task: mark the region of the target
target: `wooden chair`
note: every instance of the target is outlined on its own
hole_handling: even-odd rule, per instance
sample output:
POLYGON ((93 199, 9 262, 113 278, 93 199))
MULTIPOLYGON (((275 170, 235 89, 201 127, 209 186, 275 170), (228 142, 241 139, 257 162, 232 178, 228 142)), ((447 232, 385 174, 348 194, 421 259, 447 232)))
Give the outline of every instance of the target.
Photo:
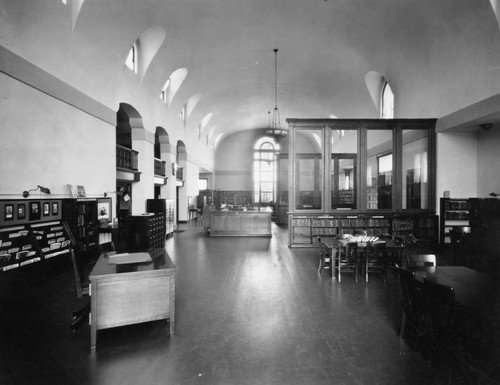
MULTIPOLYGON (((88 280, 84 278, 83 269, 78 262, 77 256, 73 250, 71 250, 71 255, 76 286, 77 298, 79 299, 85 296, 90 296, 90 284, 88 280)), ((86 303, 82 308, 78 310, 73 312, 73 316, 71 324, 71 328, 74 332, 81 327, 88 317, 90 310, 90 303, 86 303)), ((106 252, 101 250, 101 253, 105 253, 108 255, 112 255, 117 253, 114 250, 106 252)), ((113 244, 110 245, 114 246, 113 244)))
POLYGON ((424 305, 424 298, 423 289, 417 285, 414 273, 396 266, 395 268, 399 280, 400 288, 400 296, 402 308, 401 327, 400 326, 399 336, 403 337, 408 331, 412 332, 414 337, 416 337, 420 334, 425 312, 424 305))
POLYGON ((366 251, 364 256, 363 267, 364 272, 365 276, 365 282, 368 282, 369 273, 376 273, 381 274, 384 282, 386 282, 387 272, 387 255, 386 244, 383 242, 379 242, 377 243, 368 243, 366 247, 366 251))
POLYGON ((324 270, 329 270, 333 277, 332 266, 332 252, 330 248, 328 246, 321 238, 322 237, 317 237, 317 242, 319 250, 319 258, 318 273, 321 273, 323 269, 324 270))
POLYGON ((407 267, 410 268, 414 268, 435 267, 436 265, 436 255, 434 254, 410 254, 406 256, 407 267))
POLYGON ((357 243, 355 242, 350 243, 337 240, 336 243, 337 252, 336 253, 336 262, 335 266, 338 280, 341 283, 342 273, 347 272, 352 273, 355 281, 358 282, 358 272, 359 268, 357 248, 357 243))
POLYGON ((426 333, 428 345, 428 349, 434 354, 451 353, 456 346, 457 337, 456 320, 457 308, 455 300, 455 295, 453 287, 440 284, 429 280, 424 277, 424 282, 423 286, 425 301, 424 329, 426 333))

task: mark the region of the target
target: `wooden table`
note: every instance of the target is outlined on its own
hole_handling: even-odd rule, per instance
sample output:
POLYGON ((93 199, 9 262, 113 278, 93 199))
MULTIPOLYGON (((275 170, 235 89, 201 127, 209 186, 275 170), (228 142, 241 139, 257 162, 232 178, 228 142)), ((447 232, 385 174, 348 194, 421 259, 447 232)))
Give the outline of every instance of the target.
POLYGON ((482 306, 486 298, 491 292, 493 288, 493 280, 487 275, 463 266, 438 266, 434 267, 410 269, 415 273, 415 277, 417 281, 423 283, 424 276, 429 280, 440 284, 453 287, 455 294, 455 302, 470 309, 475 309, 482 306))
POLYGON ((89 276, 91 288, 90 292, 91 298, 91 349, 95 349, 96 345, 97 330, 150 321, 164 319, 170 319, 170 334, 174 334, 175 326, 175 266, 165 250, 160 250, 156 253, 151 253, 152 261, 140 263, 119 264, 109 263, 110 257, 105 252, 101 255, 89 276))

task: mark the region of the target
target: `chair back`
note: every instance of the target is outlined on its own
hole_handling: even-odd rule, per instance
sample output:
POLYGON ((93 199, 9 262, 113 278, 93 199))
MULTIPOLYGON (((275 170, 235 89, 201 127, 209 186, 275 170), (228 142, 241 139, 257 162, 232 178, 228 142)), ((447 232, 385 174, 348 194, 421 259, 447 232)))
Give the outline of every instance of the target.
POLYGON ((407 255, 407 266, 410 267, 416 268, 431 267, 435 267, 436 265, 436 255, 434 254, 414 254, 410 255, 407 255))
POLYGON ((325 258, 329 258, 331 257, 331 253, 330 249, 326 243, 319 237, 318 236, 317 241, 319 248, 320 257, 325 258))
POLYGON ((456 307, 455 299, 455 295, 453 287, 434 282, 424 277, 424 284, 423 284, 425 300, 425 318, 432 334, 438 338, 449 336, 453 333, 453 325, 456 307))
POLYGON ((409 307, 414 308, 416 302, 416 288, 415 273, 401 268, 396 266, 396 271, 399 279, 400 287, 401 300, 404 307, 409 307))

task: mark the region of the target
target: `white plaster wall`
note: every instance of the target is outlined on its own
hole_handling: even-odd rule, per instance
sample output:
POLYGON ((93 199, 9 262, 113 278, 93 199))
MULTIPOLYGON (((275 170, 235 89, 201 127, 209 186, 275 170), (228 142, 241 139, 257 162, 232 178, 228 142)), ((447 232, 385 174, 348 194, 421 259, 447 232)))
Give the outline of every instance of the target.
POLYGON ((443 196, 444 191, 450 191, 450 197, 473 197, 477 196, 477 174, 478 156, 477 133, 438 133, 437 138, 437 180, 436 193, 437 213, 439 213, 439 198, 443 196))
POLYGON ((23 190, 35 188, 38 184, 50 188, 53 197, 68 197, 66 184, 84 185, 88 196, 102 196, 105 191, 114 191, 116 178, 115 159, 115 127, 5 75, 0 72, 0 87, 2 94, 0 101, 0 192, 3 198, 19 198, 23 190))
POLYGON ((478 182, 477 193, 478 197, 486 197, 490 192, 500 193, 500 128, 498 125, 493 127, 488 131, 483 131, 478 134, 478 152, 477 175, 478 182))

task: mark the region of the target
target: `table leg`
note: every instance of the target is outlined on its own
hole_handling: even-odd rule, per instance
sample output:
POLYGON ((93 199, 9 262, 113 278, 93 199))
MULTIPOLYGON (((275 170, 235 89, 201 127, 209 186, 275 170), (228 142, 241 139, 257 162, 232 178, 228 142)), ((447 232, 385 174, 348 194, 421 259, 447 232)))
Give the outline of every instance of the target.
POLYGON ((90 344, 91 350, 95 350, 96 349, 96 345, 97 323, 97 294, 95 289, 94 291, 91 295, 91 302, 90 321, 91 325, 90 326, 90 344))
POLYGON ((174 277, 171 277, 170 282, 169 295, 170 293, 169 312, 170 320, 169 318, 170 333, 172 336, 175 332, 175 281, 174 277))

